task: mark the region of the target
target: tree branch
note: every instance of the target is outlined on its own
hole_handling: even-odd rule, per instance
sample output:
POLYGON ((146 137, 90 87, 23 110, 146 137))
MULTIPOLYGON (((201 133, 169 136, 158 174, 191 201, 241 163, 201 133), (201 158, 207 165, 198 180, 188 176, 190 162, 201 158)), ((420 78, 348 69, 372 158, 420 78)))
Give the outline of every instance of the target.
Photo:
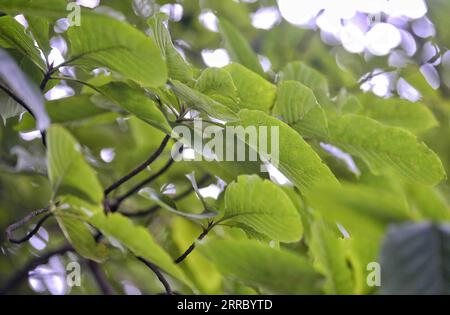
POLYGON ((95 262, 91 260, 88 260, 88 265, 103 295, 115 295, 116 293, 114 289, 109 283, 105 275, 101 269, 98 263, 95 262))
POLYGON ((164 287, 167 295, 173 295, 173 292, 167 280, 161 272, 157 266, 141 257, 137 257, 138 259, 139 260, 152 270, 164 287))
POLYGON ((37 223, 33 230, 24 237, 20 239, 15 239, 13 236, 13 232, 18 229, 24 226, 34 218, 48 212, 50 208, 46 208, 40 209, 32 212, 24 218, 8 227, 5 232, 8 240, 12 243, 16 244, 20 244, 25 242, 32 238, 39 230, 40 228, 47 219, 52 216, 52 212, 48 214, 37 223))
POLYGON ((37 257, 30 261, 10 278, 10 279, 6 281, 4 286, 0 290, 0 295, 4 295, 8 293, 18 286, 22 282, 27 279, 30 270, 31 270, 42 264, 46 263, 52 256, 57 255, 62 255, 70 251, 74 251, 72 247, 68 245, 66 245, 46 253, 43 256, 37 257))
POLYGON ((210 222, 208 225, 199 236, 185 252, 179 257, 174 261, 177 264, 179 264, 185 260, 192 252, 195 248, 196 246, 196 242, 203 240, 216 225, 216 223, 210 222))
POLYGON ((104 191, 104 192, 105 197, 107 197, 110 193, 118 188, 135 176, 144 170, 151 164, 162 154, 168 143, 171 138, 168 134, 163 140, 160 146, 159 147, 146 161, 126 175, 114 183, 104 191))

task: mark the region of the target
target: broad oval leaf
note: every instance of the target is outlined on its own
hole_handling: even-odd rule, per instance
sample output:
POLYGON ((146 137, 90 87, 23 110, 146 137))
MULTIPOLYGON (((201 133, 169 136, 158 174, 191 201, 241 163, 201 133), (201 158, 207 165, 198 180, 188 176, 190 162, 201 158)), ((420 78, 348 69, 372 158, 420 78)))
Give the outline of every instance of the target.
POLYGON ((435 153, 424 144, 418 141, 415 136, 400 128, 385 126, 374 120, 363 116, 348 114, 329 121, 330 135, 330 139, 333 144, 347 152, 364 160, 374 174, 381 174, 392 171, 392 170, 406 179, 430 185, 434 185, 445 179, 445 172, 442 163, 435 153))
POLYGON ((53 190, 54 195, 75 195, 88 200, 95 204, 100 204, 103 199, 103 190, 94 170, 89 166, 82 155, 81 148, 74 137, 63 127, 56 125, 52 125, 49 129, 47 135, 47 152, 48 174, 53 190))
POLYGON ((72 27, 68 30, 68 38, 70 42, 70 50, 72 63, 87 65, 95 64, 94 69, 101 65, 107 67, 121 74, 126 78, 133 80, 143 86, 156 87, 164 85, 168 78, 166 66, 160 51, 152 39, 130 25, 110 17, 99 15, 82 15, 82 22, 80 26, 72 27))
POLYGON ((199 246, 199 248, 216 266, 220 271, 226 275, 235 277, 249 285, 260 287, 272 293, 281 294, 313 294, 318 292, 317 280, 319 279, 311 264, 303 257, 295 254, 289 251, 274 249, 257 241, 213 240, 199 246))
POLYGON ((258 138, 266 141, 268 147, 258 146, 257 141, 249 141, 249 137, 245 134, 240 136, 242 140, 247 142, 250 146, 267 160, 278 164, 277 168, 297 186, 301 191, 306 192, 321 184, 328 183, 334 185, 339 183, 328 167, 323 163, 318 155, 303 139, 297 132, 283 122, 260 111, 250 110, 241 110, 239 114, 240 120, 238 123, 233 123, 233 125, 240 125, 244 128, 256 128, 258 133, 258 138))
POLYGON ((298 212, 288 195, 279 187, 270 181, 261 179, 257 176, 239 176, 237 181, 230 184, 227 188, 225 194, 225 206, 224 215, 221 221, 225 221, 227 224, 236 225, 244 229, 248 227, 252 230, 264 235, 273 240, 284 242, 295 242, 301 239, 303 231, 302 223, 298 212))
POLYGON ((285 67, 280 74, 280 80, 283 81, 288 80, 292 80, 300 82, 311 89, 316 93, 322 95, 329 95, 329 89, 327 81, 325 77, 320 73, 314 69, 301 62, 292 62, 285 67))

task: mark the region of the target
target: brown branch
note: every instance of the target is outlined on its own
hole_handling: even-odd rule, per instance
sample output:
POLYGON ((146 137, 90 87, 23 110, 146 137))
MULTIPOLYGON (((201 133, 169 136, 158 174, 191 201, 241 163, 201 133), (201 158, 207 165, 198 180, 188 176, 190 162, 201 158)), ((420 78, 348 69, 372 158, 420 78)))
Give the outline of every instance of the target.
POLYGON ((167 295, 173 295, 173 292, 171 288, 169 283, 160 270, 157 266, 141 257, 137 257, 138 259, 139 260, 152 270, 164 287, 167 295))
POLYGON ((88 260, 88 265, 103 295, 115 295, 116 293, 114 289, 109 283, 105 275, 101 269, 98 263, 95 262, 91 260, 88 260))
POLYGON ((151 164, 162 154, 168 143, 171 138, 168 134, 163 140, 161 144, 157 150, 143 163, 126 175, 114 183, 104 191, 105 198, 106 197, 110 194, 110 193, 118 188, 138 174, 144 170, 151 164))
POLYGON ((196 242, 203 240, 216 225, 215 223, 211 222, 208 225, 199 236, 185 252, 173 262, 177 263, 175 264, 179 264, 182 262, 192 253, 196 246, 196 242))
POLYGON ((9 226, 8 227, 5 232, 8 240, 12 243, 16 244, 20 244, 25 242, 32 238, 39 230, 40 228, 47 219, 53 215, 50 213, 48 214, 37 223, 33 230, 28 233, 27 235, 20 239, 15 239, 13 236, 13 232, 22 227, 28 223, 34 218, 48 212, 49 208, 45 208, 34 211, 29 214, 24 218, 17 222, 9 226))

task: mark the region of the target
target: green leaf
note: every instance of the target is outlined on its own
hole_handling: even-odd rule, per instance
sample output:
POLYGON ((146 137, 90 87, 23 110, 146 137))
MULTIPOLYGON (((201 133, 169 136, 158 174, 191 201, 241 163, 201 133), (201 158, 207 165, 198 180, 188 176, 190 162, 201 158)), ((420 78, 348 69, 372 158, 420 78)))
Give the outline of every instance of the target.
POLYGON ((338 181, 330 170, 321 160, 317 154, 303 139, 297 132, 281 121, 260 111, 248 110, 243 110, 239 113, 240 119, 239 123, 233 123, 233 125, 240 125, 244 128, 248 127, 257 129, 259 138, 265 140, 267 144, 266 148, 255 145, 254 141, 249 141, 249 137, 240 138, 245 141, 266 160, 270 160, 274 164, 278 163, 277 168, 299 188, 302 192, 306 192, 312 189, 317 185, 327 183, 335 185, 338 181), (276 133, 272 136, 273 129, 278 130, 279 136, 275 140, 276 142, 272 144, 272 139, 276 133), (259 127, 267 127, 266 134, 259 132, 263 130, 259 127), (268 152, 272 145, 277 152, 268 152))
POLYGON ((186 62, 182 56, 174 46, 172 42, 171 36, 168 29, 164 24, 167 20, 167 16, 164 14, 155 14, 154 18, 149 19, 148 22, 152 30, 152 36, 154 40, 162 52, 165 57, 167 63, 170 79, 177 80, 186 83, 193 81, 193 71, 191 66, 186 62))
POLYGON ((62 199, 55 212, 56 219, 66 238, 74 248, 78 254, 88 259, 100 262, 104 261, 107 256, 107 249, 105 245, 101 243, 97 243, 91 230, 88 226, 86 222, 88 216, 101 212, 103 208, 88 203, 82 200, 72 196, 63 196, 62 199))
MULTIPOLYGON (((73 125, 81 124, 85 120, 108 112, 106 110, 98 107, 91 101, 91 95, 75 95, 77 96, 68 97, 52 101, 48 101, 45 105, 46 110, 52 122, 59 124, 67 123, 73 125)), ((22 131, 28 131, 36 129, 35 122, 29 113, 24 113, 20 122, 16 127, 17 130, 22 131)))
POLYGON ((302 84, 297 81, 282 81, 278 87, 277 97, 273 111, 274 115, 281 116, 283 120, 296 130, 303 136, 311 136, 321 138, 323 139, 328 137, 328 128, 327 119, 324 111, 318 102, 311 89, 302 84))
POLYGON ((410 213, 406 201, 397 192, 390 189, 383 189, 362 184, 353 184, 347 183, 340 186, 327 186, 319 187, 308 195, 308 200, 313 208, 321 213, 323 218, 333 224, 337 222, 343 225, 350 235, 356 234, 361 235, 369 234, 374 238, 381 236, 388 224, 412 219, 412 213, 410 213))
POLYGON ((6 83, 11 92, 24 102, 29 108, 29 109, 33 114, 37 122, 37 126, 39 130, 45 130, 51 122, 45 110, 44 104, 44 100, 38 88, 29 80, 16 63, 4 50, 0 49, 0 79, 6 83))
POLYGON ((316 284, 318 278, 313 268, 305 258, 288 251, 275 249, 267 246, 255 241, 214 240, 200 246, 199 248, 215 265, 220 271, 226 275, 231 276, 251 286, 260 287, 272 293, 281 294, 313 294, 318 292, 316 284))
POLYGON ((251 47, 245 38, 237 28, 232 24, 224 18, 219 18, 219 27, 220 33, 225 43, 225 45, 232 58, 233 61, 238 63, 244 66, 250 70, 261 75, 264 75, 264 71, 261 65, 257 56, 253 51, 251 47))
POLYGON ((47 19, 39 16, 30 15, 25 17, 27 21, 29 30, 33 36, 36 41, 38 45, 47 57, 51 50, 50 43, 50 27, 49 23, 47 19))
POLYGON ((121 243, 131 251, 135 256, 144 258, 157 266, 161 269, 182 282, 190 287, 190 282, 186 277, 183 272, 173 261, 169 254, 154 241, 148 230, 141 226, 134 225, 131 220, 119 214, 112 214, 107 216, 102 213, 99 213, 90 218, 90 223, 100 230, 105 235, 112 238, 121 243))
POLYGON ((164 85, 167 80, 167 70, 160 51, 152 39, 130 25, 110 17, 99 15, 83 15, 81 25, 76 27, 71 27, 68 31, 68 38, 70 42, 70 47, 71 55, 68 59, 72 58, 75 64, 90 65, 94 68, 104 66, 123 75, 125 78, 133 80, 145 87, 156 87, 164 85))
POLYGON ((49 128, 47 135, 47 151, 48 175, 55 195, 61 195, 70 194, 85 198, 95 204, 100 204, 103 199, 103 190, 93 169, 87 163, 82 155, 81 148, 74 137, 66 130, 62 126, 54 125, 49 128))
POLYGON ((46 70, 46 66, 45 62, 41 57, 39 49, 34 45, 33 38, 29 36, 26 32, 25 28, 11 16, 2 16, 0 19, 0 38, 14 48, 21 52, 23 55, 27 56, 37 65, 44 71, 46 70))
POLYGON ((230 74, 226 70, 219 68, 206 68, 201 74, 197 81, 196 85, 196 89, 218 102, 228 106, 232 111, 238 112, 239 110, 238 102, 239 102, 237 89, 230 74))
POLYGON ((4 125, 6 126, 6 123, 9 118, 15 117, 23 113, 24 109, 16 102, 10 97, 2 91, 0 89, 0 115, 2 119, 4 125))
POLYGON ((382 249, 380 262, 381 268, 381 276, 382 282, 381 293, 386 294, 425 295, 439 295, 450 294, 450 225, 435 225, 431 223, 424 222, 422 223, 408 223, 391 227, 387 235, 382 249))
POLYGON ((445 178, 445 172, 441 162, 434 152, 429 149, 425 144, 418 142, 415 136, 402 129, 383 125, 374 120, 363 116, 348 114, 329 121, 330 135, 331 142, 336 146, 352 155, 357 156, 364 160, 374 174, 383 174, 387 172, 394 171, 398 174, 409 180, 415 181, 430 185, 435 185, 445 178))
POLYGON ((43 1, 29 0, 0 0, 1 11, 12 15, 21 14, 39 15, 44 16, 64 17, 69 13, 66 9, 68 3, 64 0, 47 0, 43 1))
POLYGON ((283 70, 280 74, 280 81, 290 80, 297 81, 312 89, 315 93, 323 95, 329 95, 329 89, 327 81, 325 77, 320 73, 314 69, 301 62, 294 62, 288 64, 283 70))
POLYGON ((409 202, 411 207, 417 212, 422 219, 427 220, 432 220, 437 222, 446 221, 450 221, 450 208, 447 203, 444 197, 436 189, 428 186, 416 184, 407 184, 405 189, 409 198, 409 202))
POLYGON ((303 229, 299 214, 288 196, 279 186, 267 180, 263 180, 257 176, 240 176, 237 181, 230 184, 227 188, 225 194, 225 206, 224 217, 220 220, 232 225, 236 224, 240 227, 248 227, 252 230, 265 235, 272 240, 284 242, 294 242, 299 241, 303 233, 303 229))
POLYGON ((274 104, 276 93, 276 86, 275 86, 256 73, 238 64, 231 64, 224 68, 226 70, 230 73, 238 92, 238 96, 240 100, 239 107, 242 108, 260 110, 269 113, 274 104))
POLYGON ((341 237, 339 238, 336 232, 330 226, 325 224, 322 220, 317 220, 312 224, 310 248, 314 261, 314 265, 318 271, 326 276, 325 291, 329 294, 353 294, 353 281, 352 274, 346 259, 346 247, 345 240, 341 237))
POLYGON ((175 80, 176 81, 171 81, 172 85, 172 89, 177 96, 184 101, 191 107, 218 119, 234 120, 238 117, 229 107, 224 104, 222 104, 196 90, 195 90, 180 82, 175 80))
POLYGON ((150 97, 142 90, 134 89, 123 83, 117 82, 113 82, 109 84, 101 87, 99 89, 103 94, 105 96, 117 105, 122 108, 133 114, 138 118, 157 128, 167 134, 170 134, 172 129, 168 122, 156 103, 150 99, 150 97))
POLYGON ((390 98, 392 99, 372 99, 365 104, 363 113, 368 116, 386 125, 404 128, 415 134, 419 134, 438 126, 438 123, 432 112, 423 104, 418 102, 414 103, 405 100, 390 98))

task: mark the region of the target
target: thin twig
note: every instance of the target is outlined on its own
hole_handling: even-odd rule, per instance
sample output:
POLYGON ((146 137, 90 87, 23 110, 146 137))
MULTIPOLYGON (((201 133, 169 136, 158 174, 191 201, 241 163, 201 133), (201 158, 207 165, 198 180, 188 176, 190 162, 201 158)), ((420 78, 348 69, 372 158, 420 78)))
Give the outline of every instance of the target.
POLYGON ((216 223, 212 222, 211 221, 208 225, 199 236, 185 252, 179 257, 174 261, 177 264, 179 264, 185 260, 192 252, 195 248, 196 246, 196 242, 203 240, 216 225, 216 223))
POLYGON ((34 218, 48 212, 49 208, 45 208, 34 211, 29 214, 24 218, 17 222, 9 226, 8 227, 5 232, 8 240, 12 243, 16 244, 20 244, 25 242, 32 238, 39 230, 42 225, 52 214, 50 213, 40 220, 31 232, 30 232, 24 237, 20 239, 15 239, 13 236, 13 232, 18 229, 24 226, 34 218))
POLYGON ((74 251, 72 247, 68 245, 64 245, 64 246, 46 253, 43 256, 37 257, 30 261, 23 267, 13 275, 10 279, 6 281, 4 286, 0 290, 0 295, 4 295, 11 292, 14 288, 21 284, 21 283, 27 279, 29 272, 38 266, 47 262, 52 256, 57 255, 62 255, 70 251, 74 251))
POLYGON ((98 263, 95 262, 91 260, 88 260, 88 265, 103 295, 115 295, 116 293, 114 289, 109 283, 105 275, 101 269, 98 263))
POLYGON ((115 190, 135 176, 144 170, 151 164, 162 154, 168 143, 171 138, 168 134, 163 140, 161 144, 157 150, 143 163, 139 166, 123 177, 114 183, 104 191, 104 194, 106 198, 111 192, 115 190))
POLYGON ((173 295, 173 292, 167 280, 161 272, 159 268, 157 266, 141 257, 137 257, 138 259, 139 260, 152 270, 164 287, 167 295, 173 295))

